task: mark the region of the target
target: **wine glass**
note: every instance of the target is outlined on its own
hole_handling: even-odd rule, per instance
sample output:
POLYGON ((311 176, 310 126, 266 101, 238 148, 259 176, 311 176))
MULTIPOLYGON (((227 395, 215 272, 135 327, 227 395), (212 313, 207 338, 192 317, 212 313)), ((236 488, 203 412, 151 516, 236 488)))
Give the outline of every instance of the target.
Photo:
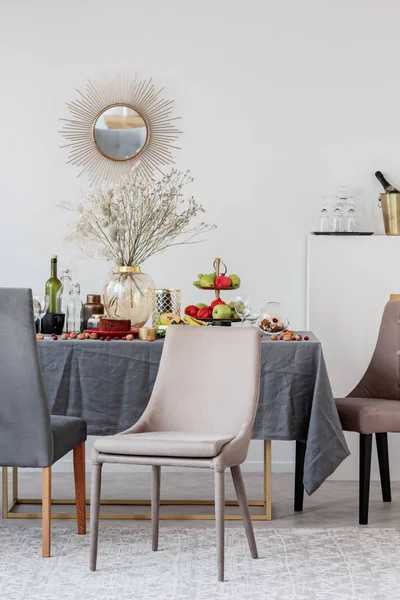
POLYGON ((43 317, 46 313, 48 309, 49 305, 49 295, 44 294, 40 295, 35 294, 33 297, 33 309, 35 322, 39 319, 39 334, 41 331, 41 321, 43 317))
POLYGON ((320 224, 319 231, 322 232, 328 232, 330 228, 330 221, 329 214, 327 206, 327 197, 323 195, 322 200, 322 208, 320 212, 320 224))
POLYGON ((258 320, 261 314, 261 310, 259 309, 254 308, 249 302, 247 307, 247 311, 244 316, 245 321, 249 322, 252 327, 258 320))
POLYGON ((241 326, 243 326, 244 321, 246 313, 248 312, 248 308, 250 304, 250 298, 242 296, 236 296, 234 300, 234 306, 235 310, 241 319, 241 326))
POLYGON ((338 202, 333 212, 332 225, 332 232, 337 233, 339 233, 343 231, 343 222, 342 211, 340 203, 338 202))

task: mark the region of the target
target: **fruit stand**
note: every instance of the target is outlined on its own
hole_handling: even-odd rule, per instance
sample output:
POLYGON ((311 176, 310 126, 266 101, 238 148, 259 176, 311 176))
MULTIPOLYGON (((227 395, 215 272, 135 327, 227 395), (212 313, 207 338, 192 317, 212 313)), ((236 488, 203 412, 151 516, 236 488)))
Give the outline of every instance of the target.
POLYGON ((212 323, 216 325, 231 325, 232 322, 238 322, 241 320, 236 312, 235 307, 233 302, 228 304, 222 300, 220 296, 222 291, 237 290, 240 286, 240 278, 236 275, 231 275, 227 276, 227 266, 220 258, 216 258, 213 264, 214 272, 208 275, 198 274, 198 280, 194 282, 194 286, 203 290, 215 292, 215 300, 208 305, 204 303, 200 303, 196 305, 190 305, 185 308, 185 321, 190 324, 196 324, 194 323, 203 324, 212 323))

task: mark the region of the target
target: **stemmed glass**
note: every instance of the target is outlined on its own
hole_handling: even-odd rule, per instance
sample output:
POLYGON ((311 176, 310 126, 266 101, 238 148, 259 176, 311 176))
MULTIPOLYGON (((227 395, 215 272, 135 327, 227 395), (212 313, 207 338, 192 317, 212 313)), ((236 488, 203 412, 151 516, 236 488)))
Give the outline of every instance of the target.
POLYGON ((245 315, 250 311, 248 311, 250 304, 250 298, 242 296, 236 296, 234 300, 234 306, 235 310, 241 319, 241 326, 243 326, 245 315))
POLYGON ((257 322, 261 314, 261 310, 254 308, 250 303, 250 299, 247 307, 247 311, 244 316, 245 320, 245 321, 249 322, 252 326, 257 322))
POLYGON ((327 205, 328 201, 327 196, 323 196, 322 199, 322 208, 320 212, 320 229, 319 227, 320 232, 328 232, 330 229, 330 219, 328 210, 327 205))
POLYGON ((49 305, 49 296, 45 294, 43 295, 33 295, 33 309, 35 322, 39 319, 39 334, 41 331, 41 322, 43 317, 46 313, 48 309, 49 305))

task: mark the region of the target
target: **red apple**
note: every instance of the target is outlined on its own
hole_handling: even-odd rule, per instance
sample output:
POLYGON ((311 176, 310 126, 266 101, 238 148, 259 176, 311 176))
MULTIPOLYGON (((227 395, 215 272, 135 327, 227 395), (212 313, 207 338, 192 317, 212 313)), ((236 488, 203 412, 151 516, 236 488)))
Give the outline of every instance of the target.
POLYGON ((197 316, 198 319, 208 319, 212 317, 212 311, 210 308, 206 307, 204 308, 202 308, 198 311, 197 316))
POLYGON ((215 300, 211 303, 210 308, 213 309, 216 305, 221 304, 227 304, 219 298, 215 300))
POLYGON ((199 309, 194 305, 190 305, 185 308, 185 314, 191 317, 196 318, 199 309))
POLYGON ((232 287, 232 282, 230 278, 224 275, 221 275, 217 277, 216 276, 214 285, 217 287, 223 288, 232 287))

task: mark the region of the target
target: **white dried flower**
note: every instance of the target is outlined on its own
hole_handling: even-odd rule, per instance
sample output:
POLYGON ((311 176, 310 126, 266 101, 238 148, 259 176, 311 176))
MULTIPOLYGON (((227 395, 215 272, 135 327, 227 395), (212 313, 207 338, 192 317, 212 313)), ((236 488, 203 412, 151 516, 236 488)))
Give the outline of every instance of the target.
POLYGON ((64 207, 77 211, 78 217, 67 240, 75 242, 91 256, 95 254, 108 259, 119 265, 139 265, 151 256, 171 246, 195 243, 199 235, 207 232, 214 228, 203 221, 192 226, 192 222, 205 210, 191 197, 184 199, 183 188, 193 181, 188 171, 183 172, 173 169, 159 180, 150 180, 143 177, 135 166, 128 176, 119 183, 113 190, 91 189, 84 193, 78 205, 64 204, 64 207))

